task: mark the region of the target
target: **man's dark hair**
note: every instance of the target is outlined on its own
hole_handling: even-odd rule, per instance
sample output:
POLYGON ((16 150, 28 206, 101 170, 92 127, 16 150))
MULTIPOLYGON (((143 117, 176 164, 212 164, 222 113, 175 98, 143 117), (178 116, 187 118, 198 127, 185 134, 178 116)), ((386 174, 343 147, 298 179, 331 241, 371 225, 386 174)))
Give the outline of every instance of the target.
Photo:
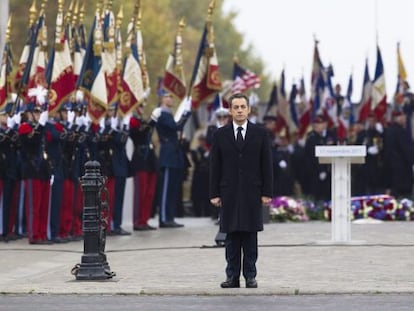
POLYGON ((229 98, 228 103, 229 101, 229 105, 231 108, 232 102, 234 99, 243 98, 246 100, 247 106, 251 105, 249 103, 249 99, 245 94, 241 93, 236 93, 232 95, 229 98))

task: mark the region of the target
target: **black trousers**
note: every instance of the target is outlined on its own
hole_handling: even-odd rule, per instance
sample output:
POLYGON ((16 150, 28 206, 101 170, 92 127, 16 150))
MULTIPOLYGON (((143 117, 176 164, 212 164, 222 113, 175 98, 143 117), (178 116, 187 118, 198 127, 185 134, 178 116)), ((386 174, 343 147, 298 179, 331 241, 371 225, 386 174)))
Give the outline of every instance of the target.
POLYGON ((241 263, 243 263, 243 275, 245 279, 251 278, 255 278, 257 273, 256 268, 256 263, 258 255, 258 251, 257 232, 250 232, 239 231, 235 232, 227 233, 225 244, 225 254, 227 263, 226 272, 227 278, 239 278, 241 273, 241 263))

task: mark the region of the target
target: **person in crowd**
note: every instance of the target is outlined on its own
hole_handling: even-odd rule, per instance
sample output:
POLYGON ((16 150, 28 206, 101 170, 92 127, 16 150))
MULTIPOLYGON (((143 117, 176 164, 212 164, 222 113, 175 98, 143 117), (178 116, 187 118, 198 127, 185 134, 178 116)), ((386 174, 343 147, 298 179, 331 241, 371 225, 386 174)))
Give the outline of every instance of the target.
POLYGON ((2 221, 0 224, 0 239, 6 242, 17 238, 17 236, 14 232, 15 220, 17 212, 17 195, 16 186, 18 177, 17 154, 18 135, 14 127, 15 124, 9 122, 9 115, 11 111, 13 103, 7 103, 0 111, 0 214, 0 218, 2 221))
POLYGON ((359 132, 356 139, 355 144, 360 145, 365 145, 367 148, 367 154, 365 159, 365 163, 360 166, 356 171, 358 174, 358 180, 356 180, 355 191, 358 195, 364 195, 377 194, 382 192, 383 188, 382 178, 383 166, 383 126, 377 121, 374 113, 370 113, 367 118, 365 129, 359 132))
POLYGON ((193 172, 191 188, 191 197, 193 208, 193 214, 197 217, 201 217, 210 216, 211 206, 209 199, 209 149, 207 145, 206 137, 204 134, 200 134, 197 139, 198 143, 195 149, 191 150, 191 159, 194 167, 193 172))
POLYGON ((293 150, 288 138, 286 128, 284 128, 276 135, 276 143, 274 148, 273 161, 274 188, 273 192, 275 196, 289 196, 293 195, 294 191, 294 177, 292 163, 292 154, 293 150))
POLYGON ((134 180, 133 197, 133 229, 137 231, 155 230, 157 228, 147 224, 151 216, 151 211, 155 196, 158 169, 157 164, 157 158, 152 141, 153 125, 143 119, 144 105, 140 103, 130 120, 130 128, 129 135, 133 143, 133 151, 130 163, 131 174, 134 180))
POLYGON ((25 106, 25 111, 18 129, 19 137, 21 144, 22 168, 22 177, 24 184, 24 194, 26 213, 26 227, 28 238, 30 244, 49 244, 54 243, 47 237, 49 199, 50 193, 50 171, 48 157, 45 151, 44 132, 46 123, 48 119, 48 111, 41 111, 40 107, 36 106, 31 102, 25 106))
POLYGON ((152 112, 151 117, 156 124, 156 128, 160 143, 159 159, 160 177, 160 188, 158 200, 159 204, 159 224, 160 228, 176 228, 183 227, 183 225, 175 222, 176 207, 181 186, 183 179, 184 158, 180 144, 179 138, 185 124, 191 113, 186 111, 182 116, 180 120, 176 122, 172 113, 174 102, 171 94, 164 90, 161 95, 161 100, 160 107, 158 107, 152 112))
POLYGON ((407 117, 405 113, 401 111, 394 111, 392 114, 392 121, 389 127, 386 127, 384 139, 384 173, 386 184, 386 192, 395 196, 398 198, 407 197, 411 198, 412 194, 414 166, 414 145, 406 129, 406 125, 407 117))
POLYGON ((320 145, 331 145, 336 144, 336 139, 333 133, 327 130, 327 121, 323 116, 319 115, 312 120, 312 131, 308 133, 305 144, 306 164, 306 171, 308 176, 310 193, 313 198, 316 202, 329 200, 331 195, 331 181, 330 166, 326 164, 319 164, 318 159, 315 155, 315 146, 320 145))
POLYGON ((243 275, 246 281, 246 288, 257 288, 256 273, 256 263, 258 255, 257 232, 263 230, 263 215, 262 204, 269 204, 273 195, 272 153, 268 135, 264 128, 247 120, 250 112, 249 99, 244 94, 236 93, 229 98, 230 112, 233 122, 217 130, 213 137, 213 142, 210 155, 210 200, 212 204, 220 209, 220 232, 226 233, 225 248, 225 255, 227 263, 226 270, 226 280, 220 284, 222 288, 231 288, 240 287, 240 276, 243 265, 243 275))

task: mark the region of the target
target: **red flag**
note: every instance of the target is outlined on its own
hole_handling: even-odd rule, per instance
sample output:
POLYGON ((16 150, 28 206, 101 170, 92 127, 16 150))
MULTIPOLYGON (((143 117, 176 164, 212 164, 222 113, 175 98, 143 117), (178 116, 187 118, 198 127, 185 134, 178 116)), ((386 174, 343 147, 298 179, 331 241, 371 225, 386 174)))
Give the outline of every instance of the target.
MULTIPOLYGON (((63 12, 58 12, 55 39, 55 46, 53 52, 52 59, 48 66, 52 66, 49 87, 49 96, 48 111, 52 116, 60 107, 68 99, 75 89, 75 79, 71 57, 66 33, 62 31, 63 12)), ((68 26, 66 29, 69 30, 68 26)))
POLYGON ((182 45, 182 30, 185 25, 183 20, 180 21, 178 32, 175 39, 173 52, 168 56, 165 73, 163 81, 163 85, 165 89, 169 91, 172 95, 176 96, 180 101, 185 97, 186 93, 186 86, 184 72, 183 68, 182 45))
POLYGON ((2 58, 2 62, 0 66, 0 109, 4 107, 11 99, 12 88, 11 85, 11 77, 10 77, 12 69, 12 58, 10 42, 10 27, 11 19, 10 17, 7 25, 6 40, 4 47, 4 50, 2 58))
POLYGON ((120 98, 120 103, 119 108, 122 114, 126 114, 130 112, 135 109, 138 104, 143 101, 145 96, 144 89, 142 78, 142 73, 140 65, 138 59, 138 53, 136 39, 136 33, 137 32, 133 31, 134 25, 134 21, 131 21, 128 26, 128 36, 127 40, 126 45, 127 52, 122 73, 121 83, 122 91, 120 98))
POLYGON ((215 1, 211 0, 209 7, 209 12, 201 40, 195 64, 191 81, 192 89, 191 87, 192 95, 192 108, 197 109, 201 103, 206 101, 218 92, 220 91, 222 86, 217 56, 215 51, 213 27, 211 19, 211 15, 214 8, 215 1))
POLYGON ((385 80, 384 69, 380 50, 377 45, 377 61, 376 66, 375 75, 372 87, 372 101, 371 105, 374 112, 378 121, 384 121, 384 119, 387 107, 386 98, 386 93, 385 80))

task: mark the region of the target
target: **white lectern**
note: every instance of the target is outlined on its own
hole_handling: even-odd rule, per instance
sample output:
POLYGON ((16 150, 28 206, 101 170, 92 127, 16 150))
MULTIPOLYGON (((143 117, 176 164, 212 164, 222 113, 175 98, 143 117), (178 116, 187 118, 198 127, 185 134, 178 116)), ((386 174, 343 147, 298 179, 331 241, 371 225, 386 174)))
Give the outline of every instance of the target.
POLYGON ((360 244, 364 241, 351 241, 351 218, 350 214, 351 208, 351 163, 364 163, 366 154, 366 146, 356 145, 333 145, 331 146, 315 146, 315 156, 319 158, 319 163, 326 164, 330 163, 332 168, 331 189, 331 237, 331 241, 322 241, 317 243, 326 244, 360 244))

